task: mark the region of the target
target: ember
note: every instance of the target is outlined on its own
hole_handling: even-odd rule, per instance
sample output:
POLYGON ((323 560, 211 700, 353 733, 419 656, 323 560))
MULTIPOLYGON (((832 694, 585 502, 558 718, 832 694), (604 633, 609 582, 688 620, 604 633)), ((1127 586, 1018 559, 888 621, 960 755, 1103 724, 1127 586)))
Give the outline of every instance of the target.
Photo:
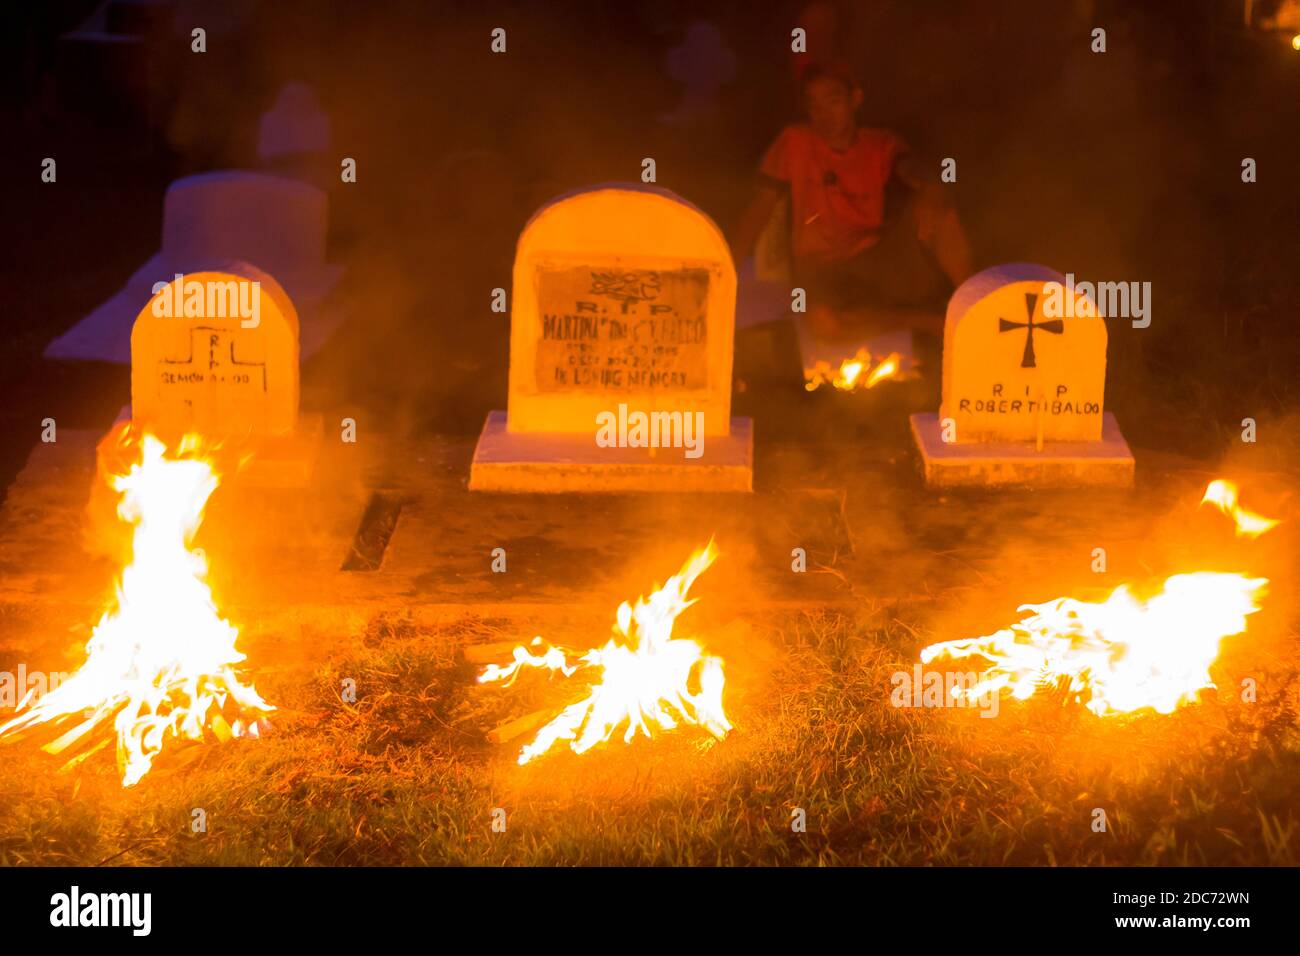
POLYGON ((274 709, 236 675, 234 667, 245 658, 235 647, 238 631, 218 613, 206 580, 205 556, 189 548, 207 502, 219 483, 210 461, 201 456, 200 439, 188 434, 172 455, 159 439, 126 426, 117 434, 118 448, 136 458, 124 474, 108 476, 112 489, 120 495, 116 516, 133 527, 131 560, 121 573, 115 605, 105 612, 87 644, 87 660, 77 672, 43 697, 26 696, 17 716, 0 727, 0 737, 17 735, 46 724, 57 726, 75 719, 76 725, 43 748, 57 755, 78 744, 89 747, 67 761, 71 767, 106 745, 110 737, 88 744, 91 734, 111 720, 116 733, 118 766, 124 788, 136 784, 149 770, 168 737, 202 740, 206 730, 219 739, 259 735, 261 718, 274 709))
POLYGON ((567 741, 574 753, 582 753, 607 740, 625 723, 624 743, 630 743, 638 732, 653 738, 651 724, 663 730, 674 730, 679 720, 705 728, 715 737, 722 740, 731 728, 722 706, 724 679, 722 659, 706 654, 697 640, 672 637, 675 619, 695 602, 685 597, 694 581, 718 556, 712 540, 704 549, 694 553, 678 572, 648 598, 639 598, 634 606, 625 602, 618 608, 614 635, 604 646, 581 653, 544 643, 539 636, 530 643, 538 653, 516 646, 510 665, 489 665, 478 678, 480 683, 503 681, 509 687, 525 667, 542 669, 568 677, 591 671, 593 678, 589 695, 567 707, 541 729, 531 743, 523 747, 518 759, 520 766, 548 752, 558 741, 567 741))
MULTIPOLYGON (((1214 687, 1209 670, 1219 655, 1221 639, 1246 631, 1247 617, 1258 611, 1268 580, 1232 573, 1198 572, 1171 576, 1148 598, 1139 598, 1128 584, 1119 587, 1100 603, 1063 598, 1018 609, 1029 614, 1020 621, 989 636, 936 643, 921 650, 921 662, 982 658, 988 662, 974 686, 954 689, 953 696, 976 698, 989 693, 1003 693, 1023 701, 1042 689, 1062 689, 1099 717, 1150 709, 1167 714, 1183 704, 1196 701, 1201 690, 1214 687)), ((1224 481, 1211 482, 1203 500, 1214 502, 1235 520, 1238 534, 1257 535, 1277 523, 1238 508, 1235 487, 1224 481)))
POLYGON ((867 348, 860 348, 853 358, 843 360, 837 369, 828 362, 819 359, 812 367, 805 370, 806 391, 815 391, 823 385, 830 385, 840 391, 866 390, 887 379, 900 380, 910 377, 903 371, 900 353, 894 352, 873 365, 874 360, 867 348))
POLYGON ((1220 479, 1211 482, 1207 488, 1201 503, 1212 503, 1234 521, 1237 536, 1254 538, 1274 527, 1279 522, 1264 517, 1240 507, 1238 503, 1238 490, 1236 484, 1220 479))

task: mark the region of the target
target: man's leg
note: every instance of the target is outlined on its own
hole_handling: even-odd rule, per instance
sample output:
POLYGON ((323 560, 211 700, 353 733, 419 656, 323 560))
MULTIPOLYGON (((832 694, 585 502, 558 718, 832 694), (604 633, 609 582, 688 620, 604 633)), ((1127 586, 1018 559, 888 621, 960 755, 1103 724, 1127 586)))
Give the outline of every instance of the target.
POLYGON ((877 243, 851 259, 818 268, 800 270, 800 278, 809 295, 809 326, 823 336, 875 334, 903 325, 926 331, 942 330, 944 305, 954 288, 974 273, 971 251, 955 209, 943 188, 936 187, 908 194, 897 215, 888 222, 877 243))
POLYGON ((796 267, 796 281, 807 293, 806 322, 813 333, 825 339, 835 339, 855 332, 848 314, 855 304, 870 294, 869 290, 843 263, 796 267))
POLYGON ((917 193, 910 202, 916 227, 916 239, 928 250, 953 286, 957 287, 974 273, 971 249, 955 207, 942 187, 929 186, 917 193))

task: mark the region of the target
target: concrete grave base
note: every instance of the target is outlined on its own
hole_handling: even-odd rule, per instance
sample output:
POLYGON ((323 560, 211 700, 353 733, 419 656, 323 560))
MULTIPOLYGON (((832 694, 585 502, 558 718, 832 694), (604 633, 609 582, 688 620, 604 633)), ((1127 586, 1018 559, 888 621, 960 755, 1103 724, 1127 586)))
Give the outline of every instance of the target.
POLYGON ((910 416, 911 430, 921 458, 927 485, 945 487, 961 486, 984 487, 1007 485, 1028 485, 1038 487, 1091 486, 1129 488, 1134 479, 1134 458, 1112 413, 1103 413, 1102 438, 1096 442, 1045 442, 1041 452, 1031 443, 1016 442, 959 444, 942 442, 939 414, 920 413, 910 416))
POLYGON ((323 417, 318 413, 304 413, 299 415, 296 431, 292 435, 280 438, 263 438, 250 443, 255 453, 234 480, 251 486, 269 488, 305 488, 312 482, 320 452, 324 434, 323 417))
POLYGON ((596 445, 593 434, 541 433, 508 433, 506 411, 490 411, 474 452, 469 481, 469 490, 524 493, 677 492, 752 492, 753 431, 751 418, 732 417, 729 436, 706 436, 703 455, 696 459, 685 458, 682 448, 607 448, 596 445))
MULTIPOLYGON (((319 457, 324 433, 323 416, 319 413, 304 413, 299 415, 295 432, 286 436, 266 436, 247 440, 244 446, 250 455, 236 475, 223 477, 223 483, 233 483, 252 488, 274 488, 283 489, 304 488, 311 483, 319 457)), ((115 424, 132 419, 131 405, 122 407, 115 424)))

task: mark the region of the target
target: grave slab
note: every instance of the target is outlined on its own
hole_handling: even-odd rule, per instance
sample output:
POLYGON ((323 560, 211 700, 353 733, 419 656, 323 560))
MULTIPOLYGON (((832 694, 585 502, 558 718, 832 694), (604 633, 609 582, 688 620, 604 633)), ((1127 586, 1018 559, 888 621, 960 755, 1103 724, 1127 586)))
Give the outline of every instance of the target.
MULTIPOLYGON (((1199 494, 1215 463, 1144 454, 1146 481, 1136 493, 1098 488, 1085 495, 1047 489, 1030 495, 981 495, 976 506, 959 489, 938 498, 924 489, 899 457, 903 438, 880 444, 768 442, 759 451, 763 485, 751 495, 504 495, 469 493, 463 478, 474 448, 473 439, 422 438, 370 433, 360 445, 326 441, 321 468, 307 489, 259 490, 225 479, 213 495, 194 545, 206 551, 214 597, 236 626, 277 646, 307 639, 315 646, 356 640, 375 619, 448 625, 490 622, 507 641, 548 632, 546 622, 575 614, 606 627, 611 609, 662 582, 690 552, 714 536, 722 556, 697 585, 704 607, 729 615, 788 611, 810 622, 832 609, 885 623, 897 603, 919 603, 961 615, 972 594, 997 588, 1006 602, 1047 599, 1076 586, 1094 548, 1104 545, 1113 557, 1108 586, 1158 567, 1164 549, 1150 519, 1199 494), (374 571, 342 571, 370 501, 381 492, 402 504, 390 539, 374 571), (504 548, 509 570, 493 572, 492 550, 504 548), (806 550, 806 573, 791 570, 794 548, 806 550)), ((72 662, 112 594, 117 565, 84 547, 98 432, 60 429, 57 443, 37 443, 0 509, 0 618, 39 626, 50 645, 66 646, 72 662)), ((0 628, 0 648, 20 653, 12 641, 0 628)))
POLYGON ((734 419, 730 435, 705 437, 706 454, 696 459, 686 458, 679 448, 604 448, 597 445, 590 434, 509 434, 505 412, 493 411, 486 420, 471 467, 469 488, 476 491, 553 493, 662 491, 667 492, 715 491, 752 492, 753 456, 752 420, 745 418, 734 419))
MULTIPOLYGON (((852 605, 856 599, 839 569, 854 551, 844 517, 843 493, 797 454, 776 484, 752 495, 478 494, 467 491, 464 475, 475 446, 469 439, 417 439, 373 433, 360 445, 326 441, 320 467, 309 487, 289 490, 251 487, 236 474, 223 474, 194 542, 207 553, 210 583, 221 606, 238 622, 295 619, 315 627, 336 627, 384 613, 433 622, 471 615, 523 622, 565 608, 583 608, 606 616, 622 601, 650 591, 678 567, 685 556, 714 536, 723 555, 708 586, 736 592, 736 604, 796 608, 852 605), (374 570, 346 571, 342 567, 360 536, 368 503, 379 493, 401 504, 395 526, 374 570), (805 549, 810 573, 791 573, 792 548, 805 549), (500 546, 507 553, 508 573, 494 573, 492 551, 500 546)), ((77 618, 92 625, 111 598, 118 566, 92 548, 87 506, 95 479, 97 432, 60 430, 58 443, 37 444, 0 510, 0 606, 74 608, 77 618)))
POLYGON ((1133 484, 1135 467, 1133 455, 1112 413, 1102 415, 1102 438, 1095 442, 1045 442, 1040 452, 1035 444, 1021 442, 945 443, 942 439, 941 419, 937 413, 917 413, 909 417, 926 484, 943 487, 964 486, 987 487, 1010 485, 1095 486, 1126 488, 1133 484))

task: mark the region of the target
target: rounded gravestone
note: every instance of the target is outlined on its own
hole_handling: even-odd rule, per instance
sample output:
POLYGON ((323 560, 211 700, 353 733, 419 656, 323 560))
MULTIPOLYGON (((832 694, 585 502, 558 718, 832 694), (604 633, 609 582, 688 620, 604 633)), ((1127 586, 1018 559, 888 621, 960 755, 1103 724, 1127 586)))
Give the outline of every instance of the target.
POLYGON ((246 262, 228 262, 185 274, 160 288, 136 318, 131 335, 132 420, 161 435, 174 436, 193 431, 210 438, 288 436, 296 429, 299 399, 299 326, 294 306, 275 279, 246 262))
POLYGON ((514 264, 507 429, 512 433, 595 433, 596 416, 625 404, 644 411, 703 412, 705 435, 729 434, 736 276, 728 245, 715 223, 696 207, 665 190, 627 185, 598 186, 554 200, 536 213, 520 235, 514 264))
POLYGON ((1091 299, 1066 286, 1065 276, 1043 266, 1016 262, 985 270, 965 281, 949 301, 944 333, 941 420, 953 420, 956 443, 1042 442, 1096 442, 1102 438, 1106 363, 1107 329, 1091 299))

